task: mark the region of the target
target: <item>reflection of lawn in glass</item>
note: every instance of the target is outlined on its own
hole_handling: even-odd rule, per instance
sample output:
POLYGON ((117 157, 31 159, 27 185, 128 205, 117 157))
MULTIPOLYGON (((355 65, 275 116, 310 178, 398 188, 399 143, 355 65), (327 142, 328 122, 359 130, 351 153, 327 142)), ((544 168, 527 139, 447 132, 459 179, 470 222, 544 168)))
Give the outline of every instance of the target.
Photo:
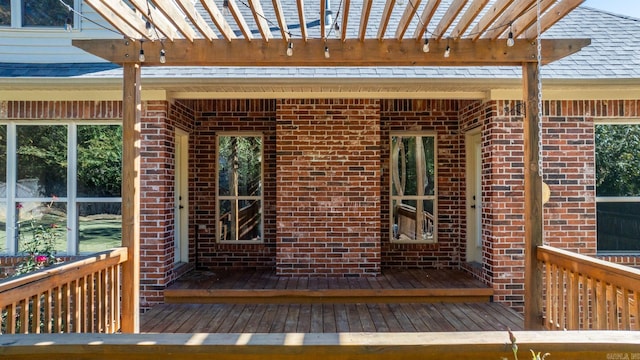
POLYGON ((79 252, 84 254, 89 253, 93 253, 121 246, 121 215, 99 214, 79 218, 79 252))

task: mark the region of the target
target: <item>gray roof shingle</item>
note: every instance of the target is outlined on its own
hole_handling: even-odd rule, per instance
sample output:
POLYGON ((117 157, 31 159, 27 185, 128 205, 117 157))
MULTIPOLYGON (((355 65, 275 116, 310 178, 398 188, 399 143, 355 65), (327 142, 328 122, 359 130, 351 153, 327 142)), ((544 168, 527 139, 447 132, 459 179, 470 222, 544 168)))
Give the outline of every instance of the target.
MULTIPOLYGON (((565 79, 640 79, 640 19, 610 13, 585 6, 581 6, 564 18, 545 33, 542 38, 592 38, 591 45, 568 57, 543 67, 542 78, 565 79)), ((144 67, 142 73, 144 78, 214 78, 227 79, 240 78, 244 79, 277 78, 303 78, 347 79, 404 78, 408 79, 435 78, 520 79, 522 70, 518 67, 387 67, 365 68, 289 68, 277 67, 263 68, 239 67, 144 67)), ((38 77, 53 78, 120 78, 123 72, 119 66, 107 63, 61 64, 30 64, 0 63, 0 78, 38 77)))

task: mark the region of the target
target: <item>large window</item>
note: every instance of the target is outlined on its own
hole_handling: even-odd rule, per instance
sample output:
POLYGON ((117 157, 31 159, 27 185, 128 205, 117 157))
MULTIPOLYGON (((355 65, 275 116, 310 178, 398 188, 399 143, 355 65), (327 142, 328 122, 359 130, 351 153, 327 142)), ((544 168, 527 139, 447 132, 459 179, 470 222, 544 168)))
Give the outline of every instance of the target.
POLYGON ((595 125, 596 159, 597 245, 598 253, 631 252, 640 254, 640 124, 635 123, 615 123, 599 123, 595 125))
POLYGON ((44 231, 54 240, 54 247, 58 254, 74 255, 98 252, 121 245, 121 180, 122 132, 120 124, 98 124, 86 125, 74 122, 38 123, 30 122, 0 123, 0 166, 0 242, 0 253, 7 255, 21 254, 31 241, 44 231))
MULTIPOLYGON (((75 20, 75 14, 69 11, 68 8, 61 4, 60 0, 0 0, 0 26, 10 26, 16 28, 24 27, 35 28, 56 28, 65 29, 68 25, 74 28, 75 20)), ((75 9, 80 9, 80 0, 61 0, 66 4, 75 9)))
POLYGON ((260 242, 263 238, 263 218, 262 213, 263 196, 262 183, 263 171, 262 167, 263 143, 263 138, 261 134, 223 134, 218 135, 217 154, 217 205, 216 218, 218 238, 220 242, 260 242))
POLYGON ((436 139, 434 134, 413 133, 392 134, 390 139, 391 149, 391 169, 390 173, 391 195, 391 218, 390 236, 392 242, 423 243, 432 243, 437 241, 437 180, 436 139))

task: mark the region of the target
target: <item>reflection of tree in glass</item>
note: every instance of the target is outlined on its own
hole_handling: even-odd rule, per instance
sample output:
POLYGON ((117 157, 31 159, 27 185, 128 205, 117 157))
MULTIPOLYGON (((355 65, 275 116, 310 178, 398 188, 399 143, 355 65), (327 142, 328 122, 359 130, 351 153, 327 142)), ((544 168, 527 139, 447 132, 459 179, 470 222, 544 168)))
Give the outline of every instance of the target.
POLYGON ((67 126, 47 125, 26 125, 17 127, 17 142, 18 180, 36 179, 39 194, 32 194, 36 196, 49 196, 53 194, 60 196, 66 196, 67 192, 67 126))
POLYGON ((11 25, 11 0, 0 0, 0 25, 4 25, 6 26, 11 25))
POLYGON ((598 196, 640 196, 640 125, 630 125, 596 125, 595 129, 596 145, 596 178, 597 184, 596 189, 598 196))
MULTIPOLYGON (((68 17, 73 21, 73 16, 69 17, 69 11, 61 4, 59 0, 22 0, 23 4, 22 15, 23 19, 21 24, 24 26, 62 27, 65 25, 68 17)), ((62 0, 69 6, 73 7, 75 1, 71 0, 62 0)))
POLYGON ((78 126, 77 166, 78 196, 113 197, 119 197, 121 193, 121 178, 122 140, 122 128, 118 125, 105 126, 101 125, 92 126, 78 126))

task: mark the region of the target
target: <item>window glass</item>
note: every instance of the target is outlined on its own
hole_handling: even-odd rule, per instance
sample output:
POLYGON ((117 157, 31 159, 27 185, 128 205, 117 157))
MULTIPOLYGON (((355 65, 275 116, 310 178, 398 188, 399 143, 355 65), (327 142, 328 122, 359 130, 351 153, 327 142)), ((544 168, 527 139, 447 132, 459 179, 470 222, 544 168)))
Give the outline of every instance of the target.
POLYGON ((392 196, 391 233, 392 241, 407 241, 430 242, 436 241, 435 186, 436 173, 435 136, 398 135, 391 137, 391 192, 392 196))
POLYGON ((6 184, 7 174, 6 170, 7 164, 7 125, 0 125, 0 198, 6 198, 6 184))
POLYGON ((630 202, 626 203, 614 202, 605 202, 599 201, 597 204, 597 225, 598 231, 597 250, 600 252, 624 251, 633 252, 640 252, 640 202, 630 202))
POLYGON ((6 215, 7 203, 4 201, 0 201, 0 254, 6 254, 8 251, 8 247, 6 229, 6 225, 7 219, 6 215))
POLYGON ((67 126, 53 125, 40 126, 36 125, 19 125, 17 129, 17 171, 16 198, 54 197, 67 197, 67 126))
POLYGON ((219 194, 233 196, 259 196, 261 193, 261 175, 262 137, 249 137, 221 136, 219 139, 219 159, 218 164, 219 186, 219 194))
POLYGON ((17 218, 17 224, 18 252, 21 253, 29 252, 35 249, 42 251, 46 249, 53 250, 58 253, 66 253, 67 249, 67 219, 66 202, 57 202, 55 199, 47 202, 28 201, 22 202, 18 202, 16 206, 17 218))
POLYGON ((218 235, 219 241, 261 241, 262 235, 262 136, 228 136, 220 135, 218 139, 218 235))
MULTIPOLYGON (((22 26, 27 27, 64 27, 68 20, 73 24, 73 13, 70 13, 67 8, 62 5, 59 0, 22 0, 22 26)), ((72 7, 73 7, 73 0, 63 0, 64 3, 72 7)))
POLYGON ((596 148, 596 173, 598 252, 640 252, 640 124, 597 124, 595 128, 596 148))
POLYGON ((78 203, 78 229, 79 252, 81 254, 98 252, 121 246, 122 242, 122 236, 121 227, 122 223, 121 208, 121 202, 108 203, 104 202, 99 202, 91 203, 78 203))
POLYGON ((121 197, 121 192, 122 127, 118 125, 82 125, 77 127, 78 140, 77 145, 77 197, 121 197))
POLYGON ((10 26, 11 24, 11 0, 0 0, 0 26, 10 26))

